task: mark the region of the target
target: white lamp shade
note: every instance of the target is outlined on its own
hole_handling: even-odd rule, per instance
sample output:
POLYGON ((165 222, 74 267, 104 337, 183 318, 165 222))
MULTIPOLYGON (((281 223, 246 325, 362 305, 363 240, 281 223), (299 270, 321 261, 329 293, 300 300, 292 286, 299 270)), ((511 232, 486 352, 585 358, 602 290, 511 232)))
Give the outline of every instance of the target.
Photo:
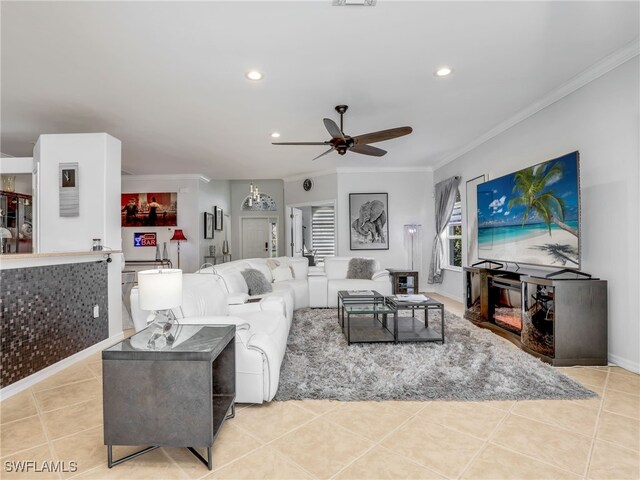
POLYGON ((178 269, 158 269, 138 272, 139 305, 142 310, 166 310, 180 306, 182 302, 182 270, 178 269))

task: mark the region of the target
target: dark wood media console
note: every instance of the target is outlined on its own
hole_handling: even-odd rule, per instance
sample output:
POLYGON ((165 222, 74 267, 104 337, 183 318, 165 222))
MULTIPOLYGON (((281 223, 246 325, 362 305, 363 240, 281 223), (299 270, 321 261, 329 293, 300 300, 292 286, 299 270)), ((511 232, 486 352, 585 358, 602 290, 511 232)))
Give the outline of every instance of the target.
POLYGON ((464 267, 466 301, 465 306, 465 317, 477 325, 489 329, 511 341, 522 349, 546 362, 556 366, 587 365, 607 365, 607 281, 598 279, 580 278, 576 275, 566 274, 573 278, 546 278, 534 272, 516 271, 477 267, 464 267))

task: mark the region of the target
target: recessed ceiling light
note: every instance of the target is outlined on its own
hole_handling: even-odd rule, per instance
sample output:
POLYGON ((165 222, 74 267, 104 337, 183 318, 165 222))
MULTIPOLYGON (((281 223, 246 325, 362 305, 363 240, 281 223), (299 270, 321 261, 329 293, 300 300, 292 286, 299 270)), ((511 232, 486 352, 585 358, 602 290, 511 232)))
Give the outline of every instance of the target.
POLYGON ((273 132, 271 135, 272 138, 278 138, 280 137, 280 133, 276 132, 273 132))
POLYGON ((263 74, 261 72, 254 70, 247 72, 245 76, 249 79, 255 81, 260 80, 263 78, 263 74))
POLYGON ((442 77, 448 76, 449 75, 453 72, 452 68, 451 68, 447 66, 442 66, 444 67, 440 67, 435 73, 435 76, 442 77))

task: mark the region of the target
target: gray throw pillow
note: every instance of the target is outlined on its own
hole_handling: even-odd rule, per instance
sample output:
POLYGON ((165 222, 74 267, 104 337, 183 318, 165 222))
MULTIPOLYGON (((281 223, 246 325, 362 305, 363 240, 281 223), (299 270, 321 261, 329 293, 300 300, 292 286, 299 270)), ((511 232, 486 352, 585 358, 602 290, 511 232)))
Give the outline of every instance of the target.
POLYGON ((272 292, 273 290, 271 283, 267 279, 263 273, 256 269, 247 269, 241 272, 244 278, 249 290, 249 295, 260 295, 266 293, 272 292))
POLYGON ((347 279, 365 279, 370 280, 375 272, 375 260, 371 259, 359 258, 352 258, 349 262, 347 274, 347 279))

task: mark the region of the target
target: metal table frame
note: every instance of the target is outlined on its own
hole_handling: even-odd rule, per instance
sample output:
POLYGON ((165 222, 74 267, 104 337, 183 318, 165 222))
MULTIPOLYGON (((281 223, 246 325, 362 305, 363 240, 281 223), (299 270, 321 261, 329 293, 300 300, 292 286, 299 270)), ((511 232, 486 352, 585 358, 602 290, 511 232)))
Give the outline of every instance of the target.
POLYGON ((393 296, 388 298, 389 303, 393 305, 398 312, 405 310, 411 310, 413 324, 418 319, 415 314, 417 310, 423 310, 424 314, 424 330, 416 333, 416 336, 409 338, 402 338, 402 332, 399 331, 399 323, 401 318, 408 318, 406 317, 400 317, 397 313, 395 318, 394 333, 397 342, 427 341, 434 342, 440 341, 443 345, 445 341, 444 305, 430 298, 427 302, 409 302, 400 300, 393 296), (433 329, 429 327, 429 312, 433 310, 439 310, 441 319, 441 331, 439 336, 433 329))
MULTIPOLYGON (((395 308, 389 304, 385 296, 376 291, 371 290, 371 294, 351 294, 347 290, 338 292, 338 320, 342 330, 346 337, 348 345, 352 343, 366 343, 395 342, 395 333, 388 328, 388 315, 396 315, 395 308), (388 331, 392 338, 390 339, 372 339, 352 341, 351 336, 351 315, 368 315, 372 317, 374 321, 379 322, 382 327, 388 331)), ((397 323, 394 317, 394 325, 397 323)))

